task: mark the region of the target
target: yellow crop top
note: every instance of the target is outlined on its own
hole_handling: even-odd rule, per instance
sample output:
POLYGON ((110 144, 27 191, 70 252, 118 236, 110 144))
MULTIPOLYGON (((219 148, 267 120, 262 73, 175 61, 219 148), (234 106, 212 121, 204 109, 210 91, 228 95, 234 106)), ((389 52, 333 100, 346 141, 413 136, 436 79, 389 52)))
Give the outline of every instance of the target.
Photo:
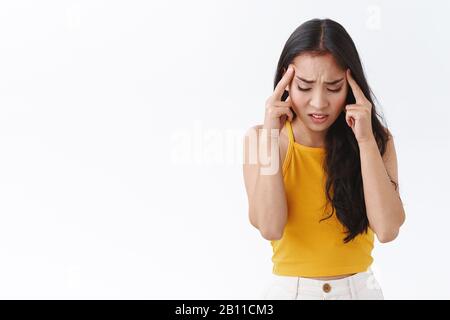
POLYGON ((279 275, 312 277, 333 276, 366 271, 373 261, 371 254, 373 248, 374 232, 369 228, 367 233, 360 234, 350 242, 344 244, 345 228, 336 217, 336 212, 329 218, 318 222, 322 219, 329 216, 331 211, 331 203, 326 207, 325 182, 325 173, 322 166, 326 152, 325 148, 320 148, 305 146, 295 142, 291 124, 287 120, 285 124, 289 138, 288 149, 282 167, 283 177, 288 207, 288 219, 281 239, 271 241, 273 252, 272 260, 273 264, 273 273, 279 275))

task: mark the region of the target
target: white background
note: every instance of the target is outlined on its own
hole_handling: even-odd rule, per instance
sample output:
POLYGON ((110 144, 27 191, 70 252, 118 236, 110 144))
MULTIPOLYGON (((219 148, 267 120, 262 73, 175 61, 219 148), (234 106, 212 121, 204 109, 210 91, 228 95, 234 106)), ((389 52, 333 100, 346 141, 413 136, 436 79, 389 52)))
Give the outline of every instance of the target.
POLYGON ((450 46, 447 39, 449 3, 418 1, 169 1, 10 1, 0 1, 0 299, 96 298, 105 299, 252 299, 258 296, 272 274, 271 247, 249 223, 242 171, 242 136, 249 127, 263 122, 265 100, 272 92, 275 69, 284 43, 298 25, 312 18, 331 18, 341 23, 352 36, 361 56, 367 76, 394 136, 398 156, 400 191, 408 217, 396 241, 384 244, 375 243, 373 268, 387 299, 450 299, 450 260, 448 255, 450 212, 448 205, 449 189, 449 66, 450 46))

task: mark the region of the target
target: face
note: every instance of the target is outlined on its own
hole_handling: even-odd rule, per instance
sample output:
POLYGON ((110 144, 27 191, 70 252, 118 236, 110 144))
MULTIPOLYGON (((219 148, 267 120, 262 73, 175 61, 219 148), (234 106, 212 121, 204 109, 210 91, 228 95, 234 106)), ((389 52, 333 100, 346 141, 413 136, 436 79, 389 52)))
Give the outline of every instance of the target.
POLYGON ((344 108, 347 94, 348 86, 345 74, 345 70, 338 66, 334 58, 331 54, 319 55, 314 56, 306 53, 298 56, 293 60, 292 64, 295 68, 295 72, 293 80, 288 88, 290 98, 292 102, 293 109, 300 121, 308 128, 313 131, 325 131, 332 125, 344 108))

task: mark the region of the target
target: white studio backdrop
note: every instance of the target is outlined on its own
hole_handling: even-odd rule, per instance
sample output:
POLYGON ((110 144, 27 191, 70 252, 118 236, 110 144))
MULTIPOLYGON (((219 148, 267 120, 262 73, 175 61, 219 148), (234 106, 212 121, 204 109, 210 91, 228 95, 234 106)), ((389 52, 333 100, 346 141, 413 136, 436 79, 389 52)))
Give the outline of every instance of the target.
POLYGON ((450 48, 446 35, 450 3, 442 1, 275 1, 33 1, 0 1, 0 299, 254 299, 264 288, 272 270, 271 247, 249 223, 242 171, 242 138, 248 128, 264 120, 264 102, 271 93, 276 65, 285 41, 298 25, 312 18, 331 18, 341 23, 352 36, 359 51, 368 78, 395 139, 399 165, 400 191, 408 217, 397 240, 388 244, 375 243, 373 269, 388 299, 450 299, 450 283, 448 186, 450 94, 448 77, 450 48))

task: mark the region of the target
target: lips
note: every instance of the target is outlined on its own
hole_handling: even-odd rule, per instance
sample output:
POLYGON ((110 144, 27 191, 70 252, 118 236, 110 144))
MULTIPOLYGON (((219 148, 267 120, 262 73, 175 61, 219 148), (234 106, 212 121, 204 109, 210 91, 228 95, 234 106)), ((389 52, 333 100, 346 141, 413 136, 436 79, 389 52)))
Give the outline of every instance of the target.
POLYGON ((329 115, 325 114, 311 113, 313 114, 309 114, 309 116, 311 116, 316 119, 323 119, 327 117, 329 115))
POLYGON ((307 115, 309 116, 312 122, 312 123, 317 124, 322 124, 326 122, 328 117, 328 115, 322 114, 311 114, 307 115))

